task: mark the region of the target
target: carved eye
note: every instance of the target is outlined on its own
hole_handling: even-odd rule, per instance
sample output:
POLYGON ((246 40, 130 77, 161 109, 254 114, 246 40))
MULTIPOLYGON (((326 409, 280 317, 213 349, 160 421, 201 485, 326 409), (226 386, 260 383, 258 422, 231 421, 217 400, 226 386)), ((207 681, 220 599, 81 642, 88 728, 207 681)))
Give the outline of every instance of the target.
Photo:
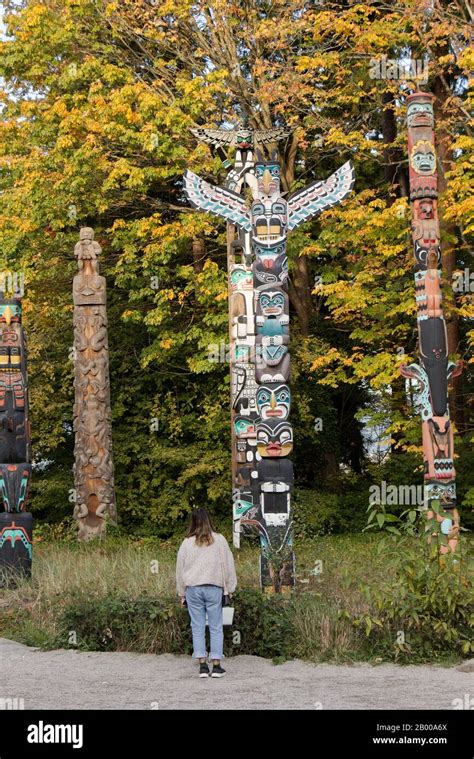
POLYGON ((289 399, 289 393, 284 390, 280 390, 276 395, 276 399, 278 403, 288 403, 289 399))
POLYGON ((257 401, 259 405, 263 405, 269 403, 270 398, 270 394, 266 391, 265 390, 261 390, 258 394, 257 401))
POLYGON ((260 298, 260 304, 262 308, 263 309, 268 308, 268 307, 270 300, 267 295, 261 295, 260 298))
POLYGON ((253 204, 252 209, 253 216, 262 215, 265 213, 265 209, 263 204, 257 202, 253 204))
POLYGON ((281 432, 280 436, 280 440, 281 444, 291 442, 292 438, 292 434, 289 430, 285 430, 281 432))
POLYGON ((266 431, 264 430, 259 430, 257 434, 257 438, 258 442, 267 445, 269 441, 269 437, 266 431))
POLYGON ((272 206, 272 213, 280 215, 284 215, 286 212, 286 208, 284 204, 280 203, 274 203, 272 206))
POLYGON ((235 429, 237 434, 241 434, 245 432, 251 427, 251 423, 245 420, 241 419, 235 422, 235 429))

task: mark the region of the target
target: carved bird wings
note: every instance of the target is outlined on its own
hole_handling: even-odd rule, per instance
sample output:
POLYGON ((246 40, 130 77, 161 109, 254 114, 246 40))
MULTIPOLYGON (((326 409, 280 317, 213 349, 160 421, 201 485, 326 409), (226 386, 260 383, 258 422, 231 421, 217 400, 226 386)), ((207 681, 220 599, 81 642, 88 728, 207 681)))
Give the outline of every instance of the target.
POLYGON ((190 130, 194 136, 201 141, 219 147, 228 147, 234 144, 236 133, 234 130, 225 130, 205 128, 191 128, 190 130))
MULTIPOLYGON (((325 210, 340 203, 351 192, 355 179, 353 164, 349 161, 342 166, 327 179, 323 181, 317 181, 291 195, 288 199, 288 230, 291 231, 304 222, 325 210)), ((252 231, 250 212, 243 197, 226 188, 212 185, 189 170, 185 174, 185 191, 190 203, 198 209, 215 214, 248 232, 252 231)))
POLYGON ((344 164, 325 181, 317 181, 289 196, 288 201, 288 230, 291 231, 301 224, 324 210, 340 203, 351 192, 355 179, 353 163, 349 161, 344 164))
POLYGON ((243 197, 227 189, 217 186, 212 185, 201 178, 189 170, 187 170, 184 177, 185 181, 185 189, 189 202, 195 207, 206 212, 213 213, 230 222, 235 224, 247 232, 251 231, 251 223, 250 212, 246 205, 243 197))
POLYGON ((235 129, 231 130, 200 128, 193 128, 190 130, 199 140, 218 147, 228 147, 236 145, 236 136, 242 131, 249 132, 252 136, 254 144, 266 144, 276 142, 289 136, 290 132, 282 127, 275 127, 267 130, 259 130, 235 129))

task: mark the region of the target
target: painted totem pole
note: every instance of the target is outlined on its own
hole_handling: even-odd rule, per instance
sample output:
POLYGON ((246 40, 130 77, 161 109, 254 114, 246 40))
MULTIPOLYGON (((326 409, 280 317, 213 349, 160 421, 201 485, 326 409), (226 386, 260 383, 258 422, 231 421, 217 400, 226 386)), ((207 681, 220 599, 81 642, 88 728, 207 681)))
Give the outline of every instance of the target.
POLYGON ((448 381, 462 372, 462 362, 454 363, 448 360, 448 349, 446 328, 442 305, 440 235, 437 208, 437 173, 434 140, 434 125, 433 96, 429 93, 417 92, 407 97, 407 114, 410 196, 412 207, 412 234, 415 262, 415 290, 417 306, 420 363, 401 367, 401 375, 417 381, 420 388, 424 466, 424 502, 429 519, 435 518, 433 507, 438 503, 443 513, 435 515, 442 533, 447 536, 447 545, 442 545, 440 550, 443 554, 455 549, 459 531, 459 517, 456 505, 455 471, 453 457, 453 435, 448 402, 448 381))
POLYGON ((289 418, 291 396, 290 389, 288 262, 286 251, 287 233, 322 211, 342 201, 351 191, 354 181, 353 166, 348 162, 324 182, 316 182, 284 199, 280 191, 280 166, 275 157, 266 162, 259 152, 255 161, 253 153, 255 144, 274 142, 287 134, 281 130, 253 134, 248 130, 230 131, 195 129, 196 136, 219 147, 223 144, 236 145, 236 159, 225 188, 213 186, 190 171, 185 174, 185 189, 191 205, 225 219, 238 230, 238 239, 234 241, 232 229, 228 249, 242 249, 242 263, 237 264, 229 257, 229 271, 233 453, 233 505, 234 545, 240 545, 240 532, 253 529, 259 533, 261 545, 261 585, 277 590, 294 585, 294 556, 292 548, 292 520, 291 493, 293 485, 293 465, 289 458, 293 447, 293 433, 289 418), (250 189, 251 201, 238 194, 250 189))
POLYGON ((116 514, 112 451, 110 393, 106 306, 106 279, 99 274, 98 256, 102 250, 95 240, 92 228, 85 227, 80 229, 80 239, 74 248, 79 270, 73 281, 74 321, 75 400, 74 409, 75 455, 74 476, 76 496, 74 516, 79 521, 78 540, 86 540, 105 534, 105 515, 115 522, 116 514))
POLYGON ((28 417, 28 382, 26 364, 26 341, 22 326, 22 306, 20 296, 16 294, 12 299, 5 299, 3 291, 0 296, 0 495, 3 510, 0 514, 0 572, 3 580, 4 575, 21 573, 31 575, 33 517, 26 509, 31 472, 30 428, 28 417))

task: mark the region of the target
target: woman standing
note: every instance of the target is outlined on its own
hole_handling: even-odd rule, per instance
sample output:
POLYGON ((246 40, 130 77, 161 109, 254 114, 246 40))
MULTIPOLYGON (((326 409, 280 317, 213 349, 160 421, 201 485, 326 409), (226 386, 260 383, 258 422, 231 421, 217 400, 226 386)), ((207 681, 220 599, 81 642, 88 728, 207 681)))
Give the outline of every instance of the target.
POLYGON ((233 594, 237 584, 233 555, 224 536, 214 531, 208 512, 203 507, 193 510, 190 527, 178 551, 176 570, 177 591, 181 599, 182 605, 186 603, 191 619, 194 651, 192 655, 200 661, 199 677, 209 677, 209 668, 206 661, 205 620, 207 611, 210 634, 210 658, 213 664, 212 677, 221 677, 225 675, 225 671, 220 664, 223 654, 223 639, 222 606, 223 594, 233 594))

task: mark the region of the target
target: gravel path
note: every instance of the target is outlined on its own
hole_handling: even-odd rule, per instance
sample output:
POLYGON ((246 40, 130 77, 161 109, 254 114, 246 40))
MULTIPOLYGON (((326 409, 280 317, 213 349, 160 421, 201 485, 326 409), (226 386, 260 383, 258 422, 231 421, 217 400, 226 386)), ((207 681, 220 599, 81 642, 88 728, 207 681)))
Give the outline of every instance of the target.
POLYGON ((24 709, 177 709, 405 709, 453 709, 453 699, 468 700, 474 693, 474 667, 472 662, 449 668, 427 665, 411 666, 358 664, 354 665, 315 665, 298 660, 275 666, 267 659, 251 656, 238 656, 226 659, 227 676, 221 680, 197 678, 195 663, 188 656, 83 652, 64 650, 44 652, 0 637, 0 700, 6 698, 24 698, 24 709))

